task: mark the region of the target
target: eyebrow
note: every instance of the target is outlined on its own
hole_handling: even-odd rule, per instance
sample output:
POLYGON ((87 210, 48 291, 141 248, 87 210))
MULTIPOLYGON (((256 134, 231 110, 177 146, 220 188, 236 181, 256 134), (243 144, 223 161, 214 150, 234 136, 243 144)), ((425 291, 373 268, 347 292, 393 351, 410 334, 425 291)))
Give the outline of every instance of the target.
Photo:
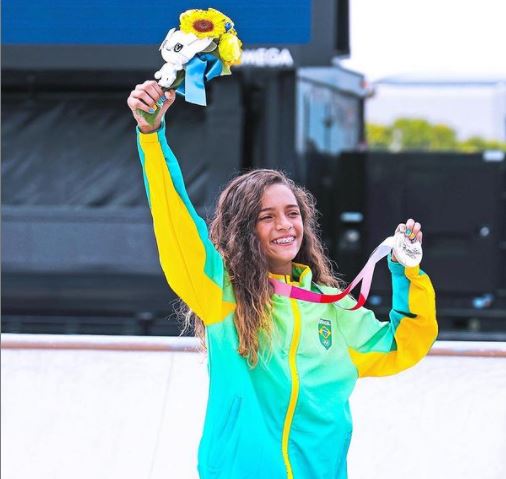
MULTIPOLYGON (((286 205, 285 209, 291 208, 295 208, 300 209, 298 205, 296 204, 289 204, 291 205, 286 205)), ((272 207, 269 207, 261 209, 259 213, 261 213, 265 211, 273 210, 276 208, 272 207)))

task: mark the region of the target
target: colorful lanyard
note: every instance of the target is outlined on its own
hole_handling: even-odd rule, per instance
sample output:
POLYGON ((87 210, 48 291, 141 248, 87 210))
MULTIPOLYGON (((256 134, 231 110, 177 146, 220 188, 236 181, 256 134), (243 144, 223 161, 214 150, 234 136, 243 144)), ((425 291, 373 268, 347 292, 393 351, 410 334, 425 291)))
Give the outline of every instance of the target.
POLYGON ((305 289, 290 285, 275 279, 271 278, 269 280, 274 289, 274 293, 286 297, 314 303, 333 303, 343 298, 347 295, 362 281, 361 287, 357 303, 352 308, 345 308, 339 305, 342 309, 355 310, 363 306, 367 299, 369 292, 375 267, 378 262, 392 251, 393 245, 393 237, 387 238, 375 249, 362 269, 352 282, 348 285, 346 289, 337 294, 328 294, 316 293, 305 289))

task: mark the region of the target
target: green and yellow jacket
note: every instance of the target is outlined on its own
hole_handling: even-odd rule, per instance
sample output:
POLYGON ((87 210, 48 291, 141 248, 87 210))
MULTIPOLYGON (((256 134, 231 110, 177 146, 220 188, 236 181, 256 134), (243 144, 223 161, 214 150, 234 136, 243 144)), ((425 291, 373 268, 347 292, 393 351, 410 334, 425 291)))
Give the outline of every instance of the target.
MULTIPOLYGON (((274 295, 272 314, 273 327, 272 348, 260 348, 258 365, 252 369, 238 353, 238 338, 233 319, 235 308, 234 292, 221 257, 209 239, 206 223, 197 214, 187 194, 177 160, 166 142, 164 125, 159 131, 149 134, 138 133, 138 146, 162 269, 171 288, 205 323, 208 352, 209 390, 205 423, 198 453, 198 470, 202 479, 254 479, 342 479, 347 477, 346 458, 352 433, 349 398, 358 377, 392 375, 412 366, 426 355, 436 338, 438 330, 435 314, 435 294, 429 278, 419 267, 406 268, 387 259, 392 279, 393 299, 389 322, 378 321, 373 312, 363 307, 354 311, 343 310, 336 305, 305 302, 274 295)), ((294 264, 292 277, 274 277, 317 292, 336 293, 336 289, 313 284, 311 271, 306 265, 294 264)), ((350 308, 356 301, 346 296, 339 304, 350 308)))

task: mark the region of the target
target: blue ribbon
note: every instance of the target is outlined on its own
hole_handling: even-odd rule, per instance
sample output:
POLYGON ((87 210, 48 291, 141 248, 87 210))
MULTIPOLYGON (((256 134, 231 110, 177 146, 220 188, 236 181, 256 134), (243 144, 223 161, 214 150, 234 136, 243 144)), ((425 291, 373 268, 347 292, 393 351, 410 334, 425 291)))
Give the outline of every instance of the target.
POLYGON ((185 73, 185 81, 175 90, 178 94, 184 96, 186 101, 203 106, 207 106, 205 87, 205 83, 222 74, 223 65, 220 59, 214 55, 206 53, 196 55, 186 64, 185 73))

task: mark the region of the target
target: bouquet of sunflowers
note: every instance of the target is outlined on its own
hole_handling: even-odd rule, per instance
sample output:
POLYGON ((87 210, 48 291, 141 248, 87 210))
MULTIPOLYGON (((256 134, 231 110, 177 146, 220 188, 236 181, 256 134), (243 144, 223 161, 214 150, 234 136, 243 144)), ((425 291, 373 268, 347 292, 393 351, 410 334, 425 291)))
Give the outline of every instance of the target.
POLYGON ((242 42, 238 39, 234 24, 230 18, 217 10, 210 8, 207 10, 188 10, 180 15, 180 30, 187 34, 192 34, 201 39, 210 39, 212 43, 208 51, 214 52, 223 63, 226 72, 230 73, 230 66, 235 65, 240 63, 242 42))
MULTIPOLYGON (((239 64, 242 52, 242 43, 239 39, 231 19, 217 10, 210 8, 206 10, 194 9, 185 11, 180 16, 180 23, 179 28, 171 28, 160 47, 161 54, 166 63, 153 75, 163 89, 175 89, 177 93, 185 97, 186 102, 206 106, 205 83, 218 76, 231 74, 231 66, 239 64)), ((149 114, 138 110, 151 123, 157 113, 149 114)))

